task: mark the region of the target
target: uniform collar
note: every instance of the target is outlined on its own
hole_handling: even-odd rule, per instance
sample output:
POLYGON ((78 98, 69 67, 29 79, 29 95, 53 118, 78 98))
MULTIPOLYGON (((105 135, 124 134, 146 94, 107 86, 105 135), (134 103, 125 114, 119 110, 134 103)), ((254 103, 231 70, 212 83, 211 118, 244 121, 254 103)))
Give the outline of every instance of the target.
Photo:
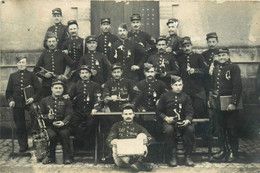
POLYGON ((125 122, 123 119, 123 124, 126 125, 130 125, 134 123, 134 121, 130 122, 131 123, 125 122))
POLYGON ((90 80, 85 80, 87 81, 82 80, 80 81, 84 84, 86 84, 90 83, 90 80))
POLYGON ((96 51, 88 51, 88 53, 92 53, 90 54, 96 53, 96 51))
POLYGON ((52 50, 48 49, 47 52, 54 52, 58 51, 58 49, 52 50))
POLYGON ((124 78, 121 77, 120 79, 114 79, 114 78, 112 79, 116 82, 119 82, 123 80, 124 78))
POLYGON ((51 97, 55 100, 61 99, 63 96, 62 95, 60 96, 54 97, 52 94, 51 97))
POLYGON ((170 35, 171 38, 173 38, 177 37, 177 34, 174 34, 170 35))
POLYGON ((152 80, 148 80, 146 77, 145 81, 148 83, 153 83, 157 80, 154 78, 152 80))
POLYGON ((141 30, 133 30, 132 28, 132 33, 133 33, 137 34, 141 32, 141 30))
POLYGON ((23 73, 27 71, 27 69, 23 69, 25 70, 17 70, 21 73, 23 73))
POLYGON ((56 24, 55 22, 54 26, 61 26, 61 23, 56 24))
POLYGON ((79 36, 74 37, 76 38, 70 37, 71 40, 75 40, 79 39, 79 36))
POLYGON ((102 35, 110 35, 112 33, 108 32, 105 32, 107 33, 102 32, 102 35))

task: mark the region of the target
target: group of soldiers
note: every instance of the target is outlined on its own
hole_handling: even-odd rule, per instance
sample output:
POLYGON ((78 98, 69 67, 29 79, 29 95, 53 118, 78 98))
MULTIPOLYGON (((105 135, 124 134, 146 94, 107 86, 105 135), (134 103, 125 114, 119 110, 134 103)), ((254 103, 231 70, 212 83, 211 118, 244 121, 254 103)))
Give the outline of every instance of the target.
MULTIPOLYGON (((55 161, 55 147, 58 137, 62 144, 64 155, 64 163, 69 165, 72 161, 72 155, 69 148, 69 136, 72 132, 79 140, 88 140, 88 135, 94 132, 96 124, 94 113, 102 111, 120 112, 123 108, 122 116, 124 120, 119 124, 120 118, 110 117, 101 124, 105 129, 104 134, 110 130, 107 139, 108 145, 111 147, 116 145, 115 139, 135 138, 140 133, 146 134, 145 144, 151 144, 152 136, 158 133, 155 126, 163 126, 160 130, 164 133, 166 150, 169 155, 168 162, 169 166, 177 166, 176 155, 176 128, 180 128, 183 138, 185 151, 186 165, 193 166, 194 164, 190 157, 195 141, 192 119, 209 117, 216 120, 217 134, 219 138, 220 151, 214 158, 219 159, 233 160, 238 158, 237 107, 241 98, 242 87, 239 67, 231 63, 229 55, 229 49, 225 47, 219 49, 217 33, 213 32, 206 35, 208 50, 200 54, 193 51, 191 38, 177 36, 179 21, 173 18, 168 20, 167 24, 169 36, 161 36, 157 39, 140 29, 142 23, 140 14, 132 14, 130 31, 125 23, 118 26, 118 36, 111 34, 111 18, 102 18, 100 24, 101 32, 99 36, 90 35, 85 39, 79 37, 78 33, 79 27, 76 20, 69 20, 66 26, 62 24, 62 12, 59 7, 52 10, 54 25, 48 28, 43 45, 46 49, 39 58, 33 73, 26 69, 27 57, 17 57, 17 63, 18 71, 10 75, 6 92, 6 97, 9 102, 9 106, 13 108, 14 120, 17 127, 17 135, 21 153, 28 149, 27 134, 25 122, 24 109, 33 113, 33 103, 39 103, 41 112, 44 116, 50 141, 50 153, 42 162, 50 163, 55 161), (141 112, 156 112, 157 116, 149 115, 142 117, 141 123, 147 130, 141 126, 131 124, 133 119, 134 111, 141 112), (228 104, 226 110, 221 110, 220 96, 231 96, 231 100, 228 104), (24 91, 30 88, 34 91, 29 97, 24 91), (154 122, 153 127, 145 126, 150 121, 154 122)), ((135 163, 131 165, 133 169, 140 170, 142 159, 137 159, 135 163)), ((118 160, 114 157, 116 164, 121 165, 130 164, 129 160, 118 160)))

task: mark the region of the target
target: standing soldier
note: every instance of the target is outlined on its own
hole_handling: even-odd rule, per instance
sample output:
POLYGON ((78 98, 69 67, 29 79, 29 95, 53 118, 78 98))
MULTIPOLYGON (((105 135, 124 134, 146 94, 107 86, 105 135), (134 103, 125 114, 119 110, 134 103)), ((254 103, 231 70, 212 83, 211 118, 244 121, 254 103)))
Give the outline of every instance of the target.
POLYGON ((37 77, 31 72, 27 70, 27 58, 25 57, 17 57, 17 65, 18 71, 10 75, 6 91, 6 99, 7 99, 9 103, 9 107, 13 108, 13 115, 15 124, 17 129, 17 133, 18 141, 20 147, 19 151, 21 152, 25 152, 28 148, 28 137, 26 128, 25 113, 24 111, 26 110, 30 113, 31 119, 31 123, 34 123, 34 118, 35 114, 34 113, 32 104, 38 100, 40 96, 41 91, 41 86, 39 81, 37 77))
POLYGON ((55 34, 57 38, 58 43, 57 48, 60 49, 63 43, 68 37, 67 26, 66 26, 61 23, 62 21, 62 10, 60 8, 56 8, 52 10, 53 19, 54 21, 54 25, 48 28, 48 30, 47 30, 43 44, 46 49, 48 48, 47 43, 47 37, 49 32, 55 33, 55 34))
MULTIPOLYGON (((156 104, 162 93, 166 92, 166 87, 165 83, 159 80, 155 79, 156 71, 155 67, 151 64, 147 63, 144 64, 144 75, 147 78, 137 83, 137 87, 141 90, 141 94, 140 98, 137 104, 137 110, 140 112, 156 112, 156 104)), ((143 122, 143 126, 148 129, 148 130, 154 137, 159 134, 161 130, 159 125, 158 127, 157 116, 147 115, 143 115, 143 120, 147 122, 143 122)))
POLYGON ((163 120, 163 131, 165 138, 166 149, 166 153, 171 154, 171 158, 168 163, 171 167, 177 166, 176 157, 177 142, 176 140, 177 132, 177 128, 180 128, 184 144, 185 154, 185 162, 187 166, 193 166, 194 164, 190 157, 192 152, 195 140, 194 129, 193 125, 191 124, 193 117, 193 110, 192 103, 191 99, 189 95, 182 91, 183 87, 183 82, 181 77, 176 76, 172 76, 171 80, 172 86, 172 90, 161 95, 157 107, 159 115, 163 120))
POLYGON ((239 119, 238 112, 237 107, 238 107, 242 92, 242 85, 241 78, 240 69, 237 65, 230 63, 229 52, 229 48, 223 48, 218 51, 217 63, 214 69, 213 74, 212 85, 210 94, 209 107, 214 109, 217 117, 218 125, 219 130, 220 134, 219 138, 222 150, 219 154, 215 155, 215 159, 223 159, 231 161, 235 161, 239 158, 238 151, 238 145, 239 147, 238 138, 238 117, 239 119), (221 109, 220 105, 223 105, 224 101, 222 100, 223 96, 231 96, 230 102, 226 104, 227 109, 221 109))
POLYGON ((171 52, 177 56, 180 56, 182 53, 181 46, 182 38, 177 34, 178 30, 179 23, 178 19, 172 18, 170 19, 169 19, 167 23, 168 31, 170 36, 167 39, 167 52, 171 52))
POLYGON ((155 54, 149 57, 147 62, 153 64, 153 65, 157 70, 158 72, 156 78, 161 80, 166 84, 169 89, 171 88, 170 79, 170 75, 179 75, 179 67, 178 62, 174 54, 172 53, 168 53, 166 52, 167 46, 166 36, 160 36, 158 40, 156 45, 158 52, 155 54))
POLYGON ((51 33, 49 33, 47 37, 47 42, 48 50, 44 51, 39 58, 38 63, 37 61, 36 67, 38 67, 43 68, 46 73, 44 73, 42 84, 43 88, 43 97, 45 97, 51 95, 51 86, 52 78, 57 78, 59 74, 62 78, 66 78, 66 76, 69 72, 70 71, 70 67, 73 65, 73 61, 69 56, 57 49, 57 38, 55 34, 51 33))
POLYGON ((71 20, 67 22, 68 26, 69 37, 62 45, 61 50, 65 53, 70 56, 70 57, 74 62, 74 64, 71 70, 75 70, 77 69, 80 57, 82 57, 83 53, 83 39, 78 36, 78 28, 79 30, 78 24, 76 20, 71 20))
POLYGON ((69 164, 72 163, 72 153, 71 153, 69 141, 70 131, 68 127, 71 117, 73 113, 72 106, 72 104, 70 100, 63 97, 64 88, 64 84, 61 80, 57 79, 54 79, 51 85, 52 95, 46 97, 41 100, 40 106, 41 112, 43 115, 45 123, 47 128, 47 132, 49 137, 50 143, 50 150, 46 157, 42 160, 43 164, 48 164, 54 162, 55 162, 55 148, 57 141, 58 137, 60 139, 62 146, 63 150, 64 162, 65 164, 69 164))
POLYGON ((145 32, 140 29, 142 24, 141 23, 141 18, 140 14, 133 14, 130 19, 131 21, 132 30, 128 33, 129 40, 130 39, 135 41, 139 44, 146 49, 147 52, 150 52, 156 49, 155 45, 156 41, 156 39, 149 34, 145 32), (149 47, 148 45, 149 43, 149 47))
POLYGON ((194 117, 196 118, 200 118, 204 116, 205 116, 206 101, 206 97, 204 85, 201 77, 204 73, 207 68, 207 65, 202 55, 199 54, 192 51, 192 44, 190 38, 191 37, 184 37, 182 43, 182 48, 184 52, 184 54, 178 58, 179 64, 180 66, 181 76, 183 80, 184 86, 183 90, 191 97, 194 110, 194 117))
POLYGON ((110 50, 111 48, 113 43, 118 40, 118 37, 110 32, 111 28, 111 19, 109 18, 102 18, 100 27, 102 32, 97 38, 98 45, 97 50, 98 51, 104 54, 105 54, 108 58, 110 54, 110 50))
POLYGON ((208 46, 209 49, 201 54, 203 55, 203 56, 207 64, 208 68, 206 75, 205 73, 204 82, 205 86, 206 94, 208 97, 210 86, 211 77, 209 76, 212 75, 212 71, 210 75, 209 73, 209 70, 214 68, 214 57, 217 55, 218 51, 218 46, 217 48, 218 42, 218 37, 216 33, 217 32, 211 32, 213 33, 208 33, 206 36, 206 38, 208 46))
POLYGON ((131 102, 134 106, 140 95, 140 91, 137 86, 136 86, 132 80, 123 78, 122 76, 123 72, 121 64, 115 63, 117 64, 112 65, 112 79, 106 82, 103 92, 104 101, 109 107, 111 112, 119 112, 121 109, 123 104, 131 102))
POLYGON ((95 130, 95 123, 94 118, 91 114, 91 113, 95 113, 100 109, 100 105, 99 103, 101 99, 101 90, 100 85, 90 80, 91 75, 91 71, 90 67, 86 65, 82 65, 79 70, 79 72, 80 80, 76 82, 68 92, 73 101, 73 105, 74 113, 71 124, 72 130, 75 136, 77 136, 79 139, 88 141, 87 135, 94 130, 95 130))
POLYGON ((102 53, 96 51, 97 46, 97 37, 93 35, 92 36, 88 36, 86 39, 86 44, 88 51, 84 56, 80 58, 79 64, 79 68, 82 65, 88 65, 91 70, 92 76, 92 80, 95 82, 100 84, 101 85, 105 83, 108 77, 109 69, 111 65, 109 61, 106 56, 102 53))
POLYGON ((110 56, 109 59, 112 64, 114 63, 118 63, 122 64, 123 72, 123 77, 130 79, 132 79, 137 81, 139 80, 138 73, 138 69, 139 71, 141 67, 142 69, 143 64, 146 60, 148 56, 148 55, 143 47, 134 41, 128 39, 127 34, 128 36, 128 31, 125 22, 118 27, 118 34, 120 39, 113 43, 110 56))

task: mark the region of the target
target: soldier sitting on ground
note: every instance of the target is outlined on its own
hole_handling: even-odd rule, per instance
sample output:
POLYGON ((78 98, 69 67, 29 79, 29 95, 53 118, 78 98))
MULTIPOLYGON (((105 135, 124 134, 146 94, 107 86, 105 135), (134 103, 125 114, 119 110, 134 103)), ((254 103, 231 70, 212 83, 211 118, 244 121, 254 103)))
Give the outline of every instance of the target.
MULTIPOLYGON (((148 151, 146 146, 147 146, 151 143, 153 139, 151 135, 147 132, 147 130, 138 124, 133 121, 135 115, 133 106, 130 104, 124 104, 122 114, 123 120, 114 124, 110 130, 107 140, 108 145, 112 148, 114 161, 117 166, 122 167, 129 167, 134 171, 151 171, 152 169, 152 165, 148 164, 143 164, 143 160, 146 155, 147 155, 148 151), (122 153, 119 155, 118 147, 119 143, 120 140, 125 139, 132 139, 136 138, 136 140, 142 140, 140 144, 143 149, 143 154, 138 155, 134 153, 133 152, 131 157, 122 153)), ((130 146, 125 146, 128 147, 132 147, 130 146)))

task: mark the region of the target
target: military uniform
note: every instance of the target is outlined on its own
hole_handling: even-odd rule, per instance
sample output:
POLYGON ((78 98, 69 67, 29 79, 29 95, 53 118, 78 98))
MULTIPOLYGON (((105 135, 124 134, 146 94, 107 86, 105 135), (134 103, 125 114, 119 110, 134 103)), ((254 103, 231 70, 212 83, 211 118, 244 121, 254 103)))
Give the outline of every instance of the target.
MULTIPOLYGON (((175 93, 172 91, 168 91, 170 92, 163 93, 160 97, 157 107, 159 116, 163 119, 167 116, 170 117, 174 117, 177 115, 175 111, 180 114, 181 121, 182 120, 188 120, 192 123, 193 116, 193 112, 192 101, 189 95, 182 91, 181 93, 175 93)), ((163 123, 163 132, 165 137, 165 141, 167 152, 170 153, 174 152, 176 148, 177 143, 176 138, 176 128, 177 128, 175 123, 171 124, 168 124, 165 120, 163 123)), ((190 155, 193 149, 194 144, 195 140, 194 130, 193 126, 190 124, 185 127, 185 128, 180 131, 183 135, 184 147, 186 154, 186 155, 190 155)))
POLYGON ((41 87, 40 83, 38 79, 34 74, 34 73, 29 71, 25 69, 26 70, 20 70, 16 72, 11 74, 8 81, 6 92, 6 98, 9 102, 13 101, 15 102, 15 106, 13 109, 13 115, 17 130, 16 129, 18 140, 18 141, 20 148, 28 148, 28 137, 26 127, 25 114, 24 110, 25 110, 29 111, 31 118, 31 123, 33 123, 35 114, 33 109, 32 104, 28 105, 25 104, 25 100, 24 89, 31 87, 33 88, 33 91, 26 94, 33 94, 31 95, 26 95, 27 99, 31 97, 34 99, 34 102, 37 102, 40 96, 41 92, 41 87))
POLYGON ((179 63, 180 67, 181 76, 184 84, 183 91, 190 95, 192 99, 194 111, 194 117, 197 118, 204 116, 205 116, 205 101, 206 97, 205 90, 202 78, 202 76, 207 68, 207 65, 202 55, 193 52, 188 55, 184 54, 178 58, 179 63), (190 74, 187 71, 187 67, 194 68, 196 73, 190 74))
POLYGON ((94 82, 89 80, 88 81, 78 80, 72 87, 69 92, 68 92, 73 101, 73 105, 74 113, 72 120, 71 126, 73 131, 75 135, 76 136, 81 139, 85 139, 88 134, 95 129, 95 122, 94 118, 91 114, 92 109, 100 110, 101 90, 100 85, 94 82))
POLYGON ((224 63, 226 64, 221 64, 217 63, 215 67, 213 72, 212 85, 210 95, 211 106, 215 111, 217 118, 219 134, 219 139, 222 146, 225 154, 229 153, 229 145, 230 145, 233 156, 237 157, 238 155, 238 110, 228 111, 220 111, 220 105, 219 97, 224 96, 231 95, 232 99, 231 103, 237 106, 241 98, 242 90, 242 85, 240 72, 240 68, 236 65, 229 62, 224 63))
POLYGON ((74 61, 74 65, 72 66, 72 70, 73 70, 77 69, 79 62, 81 56, 82 58, 83 52, 83 39, 79 37, 78 37, 75 39, 70 38, 68 39, 62 44, 61 49, 62 50, 68 50, 68 54, 70 58, 74 61))
POLYGON ((137 103, 139 111, 147 111, 149 112, 156 111, 156 103, 162 93, 166 92, 167 88, 164 82, 161 81, 156 79, 150 80, 145 79, 137 83, 137 87, 139 88, 141 92, 141 97, 140 95, 141 100, 137 103))
MULTIPOLYGON (((43 52, 39 58, 37 63, 36 66, 38 66, 42 67, 47 70, 51 72, 54 72, 54 74, 59 75, 64 73, 66 66, 66 65, 71 66, 73 66, 74 62, 73 61, 69 56, 62 52, 56 49, 54 51, 50 50, 47 50, 43 52)), ((51 91, 50 88, 52 80, 53 79, 50 79, 44 78, 42 83, 43 89, 43 97, 50 95, 51 95, 51 91)))
MULTIPOLYGON (((97 47, 97 51, 98 51, 104 54, 105 54, 108 58, 110 54, 110 50, 111 48, 113 43, 117 41, 119 38, 115 35, 108 31, 109 32, 104 32, 100 34, 97 38, 98 45, 97 47)), ((108 23, 110 26, 111 22, 111 19, 109 18, 101 18, 101 26, 104 23, 108 23)))
POLYGON ((130 102, 130 103, 135 104, 139 98, 141 93, 140 92, 140 91, 133 81, 129 79, 126 79, 122 78, 118 80, 112 79, 106 82, 104 87, 103 94, 103 98, 107 97, 107 96, 111 97, 112 96, 117 96, 117 98, 126 99, 125 101, 115 101, 117 102, 110 101, 108 104, 109 107, 111 112, 120 112, 123 104, 130 102))
POLYGON ((167 46, 172 48, 172 53, 178 56, 179 56, 183 53, 181 49, 181 44, 182 38, 176 34, 172 35, 168 37, 167 38, 167 46))
POLYGON ((63 98, 63 96, 55 97, 51 96, 47 96, 41 100, 40 106, 42 114, 43 114, 47 128, 48 135, 50 140, 50 156, 49 156, 54 162, 55 158, 55 148, 58 136, 60 140, 63 147, 63 152, 64 160, 68 159, 72 159, 72 154, 70 150, 70 145, 69 141, 70 131, 68 127, 68 125, 71 119, 73 113, 71 100, 63 98), (64 124, 65 125, 59 128, 52 125, 53 121, 63 121, 64 124), (55 112, 54 113, 54 120, 52 120, 48 119, 48 113, 51 111, 55 112))
POLYGON ((109 71, 109 69, 111 65, 109 61, 105 55, 99 52, 95 51, 88 51, 84 56, 80 58, 79 65, 79 66, 83 65, 87 65, 92 69, 97 71, 97 73, 94 77, 92 74, 92 79, 93 81, 98 83, 101 84, 105 83, 108 77, 109 71))
POLYGON ((169 89, 171 88, 170 85, 170 75, 179 75, 180 71, 178 62, 174 55, 171 53, 159 53, 159 52, 153 55, 148 58, 147 62, 153 64, 153 65, 157 70, 159 72, 156 78, 161 80, 166 84, 169 89), (166 71, 166 76, 164 77, 162 77, 159 75, 165 73, 166 71))
POLYGON ((131 66, 134 65, 136 65, 140 67, 140 69, 142 68, 143 64, 146 60, 148 56, 144 48, 134 41, 127 39, 123 41, 122 40, 118 40, 112 45, 111 52, 109 59, 112 64, 117 63, 121 63, 123 67, 123 77, 127 78, 128 79, 132 79, 137 81, 139 77, 138 76, 138 70, 134 71, 131 70, 131 66))
POLYGON ((107 32, 109 33, 101 33, 97 38, 98 45, 97 50, 98 51, 104 54, 105 54, 108 58, 110 54, 110 50, 112 46, 112 44, 118 40, 118 37, 117 36, 112 34, 113 33, 107 32))
MULTIPOLYGON (((47 30, 43 44, 43 45, 47 50, 48 48, 47 43, 48 33, 54 33, 57 37, 58 45, 57 43, 57 48, 60 49, 61 49, 61 47, 63 43, 68 37, 68 33, 67 26, 66 26, 61 23, 57 23, 59 24, 55 24, 48 28, 47 30)), ((60 14, 62 17, 62 12, 60 8, 56 8, 52 10, 52 14, 54 15, 55 14, 60 14)))

